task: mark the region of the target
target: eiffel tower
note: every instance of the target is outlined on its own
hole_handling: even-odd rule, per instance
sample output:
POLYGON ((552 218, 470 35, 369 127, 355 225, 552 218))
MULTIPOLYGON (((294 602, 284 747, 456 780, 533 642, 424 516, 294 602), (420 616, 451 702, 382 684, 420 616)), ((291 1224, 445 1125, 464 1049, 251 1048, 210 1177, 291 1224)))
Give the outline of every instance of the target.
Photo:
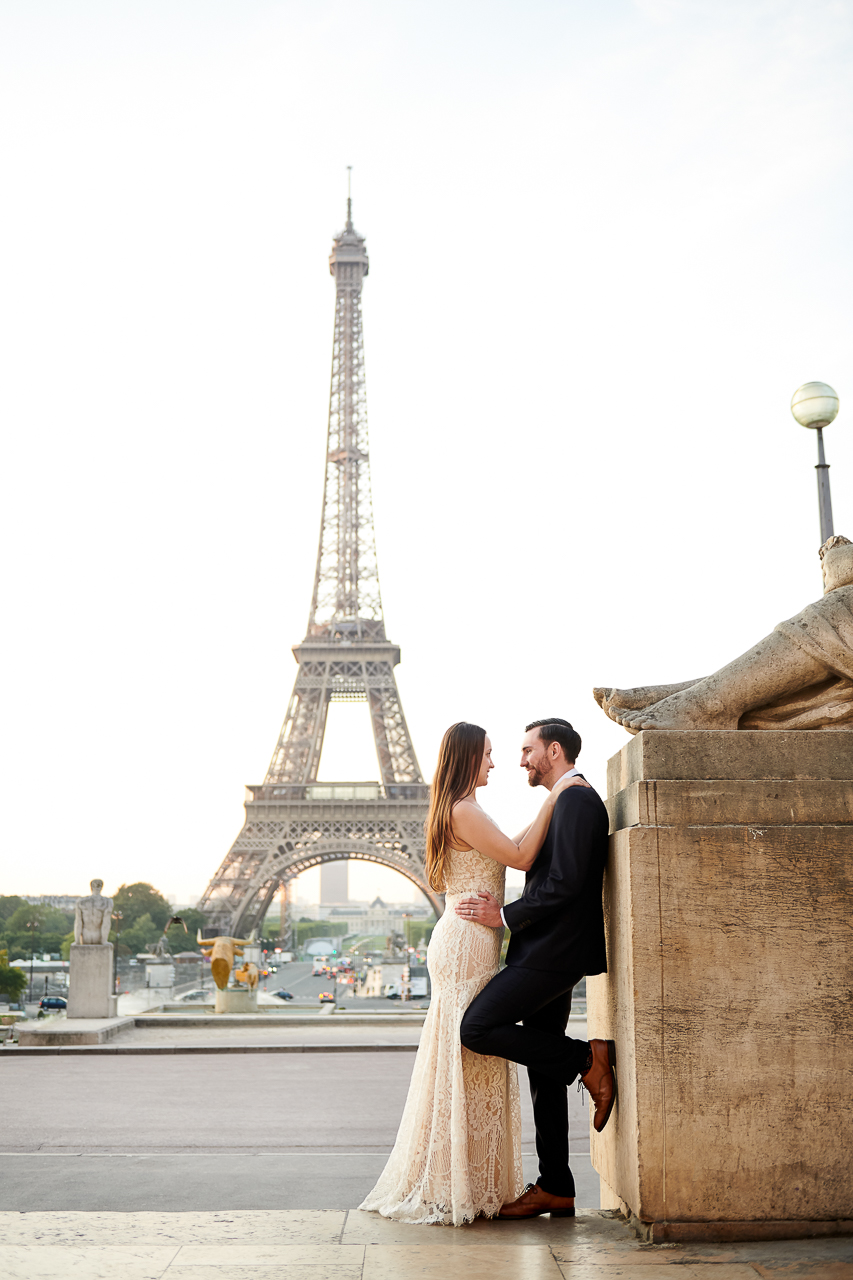
POLYGON ((366 860, 399 871, 423 892, 440 916, 443 904, 428 884, 424 868, 424 824, 428 795, 407 727, 394 674, 401 650, 386 638, 376 555, 370 484, 361 295, 369 264, 364 237, 353 228, 351 200, 348 196, 346 227, 334 240, 328 266, 337 283, 326 465, 320 539, 306 639, 292 649, 299 667, 284 722, 263 784, 247 787, 245 824, 198 904, 216 930, 241 937, 260 925, 280 884, 286 900, 291 881, 304 869, 343 859, 366 860), (317 782, 329 704, 333 701, 367 701, 379 765, 379 782, 317 782))

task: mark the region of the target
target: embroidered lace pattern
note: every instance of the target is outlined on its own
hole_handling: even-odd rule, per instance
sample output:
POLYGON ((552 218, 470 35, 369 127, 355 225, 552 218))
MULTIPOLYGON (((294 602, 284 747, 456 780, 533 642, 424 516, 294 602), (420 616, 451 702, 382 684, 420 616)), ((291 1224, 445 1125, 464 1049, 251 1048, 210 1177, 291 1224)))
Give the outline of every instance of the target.
POLYGON ((474 1053, 460 1045, 460 1021, 472 1000, 498 971, 502 930, 463 920, 452 910, 459 898, 486 889, 503 904, 505 867, 476 851, 453 851, 446 879, 446 911, 434 929, 427 954, 432 993, 396 1143, 381 1178, 360 1207, 403 1222, 459 1225, 480 1216, 495 1217, 503 1203, 517 1198, 523 1191, 519 1089, 516 1065, 503 1059, 474 1053))

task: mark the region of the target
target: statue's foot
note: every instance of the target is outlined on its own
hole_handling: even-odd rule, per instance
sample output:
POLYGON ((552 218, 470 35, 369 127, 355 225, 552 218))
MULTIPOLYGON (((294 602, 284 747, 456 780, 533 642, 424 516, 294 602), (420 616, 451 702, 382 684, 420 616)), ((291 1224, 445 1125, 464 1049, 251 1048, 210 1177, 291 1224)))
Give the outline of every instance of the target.
POLYGON ((686 692, 672 695, 647 708, 633 709, 610 705, 607 715, 633 734, 645 730, 736 730, 739 716, 722 708, 709 705, 696 695, 686 692))
POLYGON ((594 688, 593 692, 595 700, 608 715, 612 706, 624 710, 639 710, 657 703, 677 692, 689 688, 699 681, 687 681, 673 684, 637 687, 625 689, 594 688))
POLYGON ((654 687, 648 688, 625 689, 611 688, 595 688, 593 692, 595 700, 604 711, 609 714, 610 707, 614 705, 624 709, 640 709, 661 700, 667 694, 654 687))

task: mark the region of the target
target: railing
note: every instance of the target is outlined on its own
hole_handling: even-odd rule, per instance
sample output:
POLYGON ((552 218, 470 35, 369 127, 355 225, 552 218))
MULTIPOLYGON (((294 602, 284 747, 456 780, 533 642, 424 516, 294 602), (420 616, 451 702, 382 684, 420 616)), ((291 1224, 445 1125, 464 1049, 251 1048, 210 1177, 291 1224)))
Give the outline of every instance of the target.
POLYGON ((361 801, 394 800, 417 801, 425 805, 429 798, 429 785, 421 783, 398 783, 385 785, 375 782, 343 783, 326 783, 317 782, 306 784, 267 784, 246 787, 246 801, 270 801, 279 800, 285 803, 292 801, 340 801, 344 802, 361 801))

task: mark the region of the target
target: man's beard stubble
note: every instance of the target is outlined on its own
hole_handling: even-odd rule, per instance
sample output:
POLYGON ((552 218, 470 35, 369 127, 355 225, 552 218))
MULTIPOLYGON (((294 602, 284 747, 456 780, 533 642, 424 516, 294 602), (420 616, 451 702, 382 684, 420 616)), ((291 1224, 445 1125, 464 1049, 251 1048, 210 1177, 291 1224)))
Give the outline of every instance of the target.
POLYGON ((544 785, 544 781, 545 773, 534 765, 528 767, 528 783, 531 787, 535 787, 539 785, 544 785))

